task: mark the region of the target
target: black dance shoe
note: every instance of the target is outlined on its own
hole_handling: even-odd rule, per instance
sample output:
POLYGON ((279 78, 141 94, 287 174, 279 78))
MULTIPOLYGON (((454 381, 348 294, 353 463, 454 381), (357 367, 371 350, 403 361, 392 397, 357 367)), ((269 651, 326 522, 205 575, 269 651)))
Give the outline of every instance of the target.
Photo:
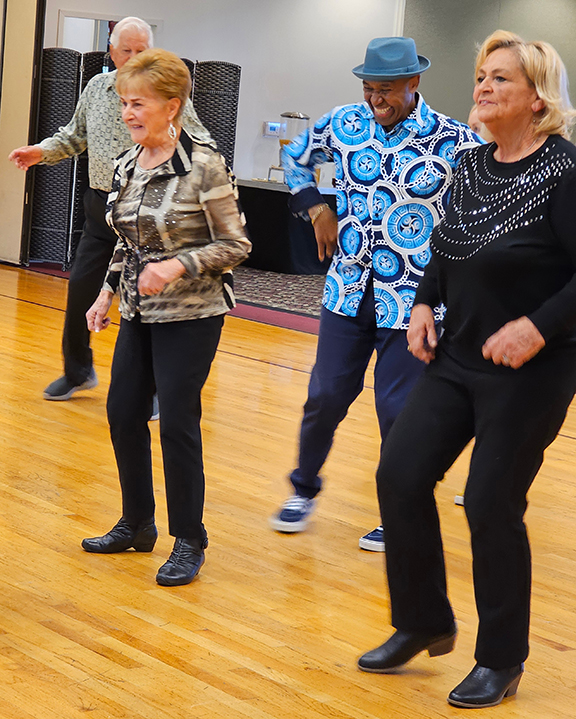
POLYGON ((205 561, 204 550, 208 544, 208 540, 192 540, 181 538, 177 538, 170 556, 166 563, 159 568, 156 578, 157 583, 164 586, 176 586, 188 584, 195 578, 204 562, 205 561))
POLYGON ((523 664, 517 665, 511 668, 496 670, 480 666, 477 664, 468 675, 448 696, 448 701, 451 705, 468 708, 480 708, 496 706, 506 697, 515 696, 524 668, 523 664))
POLYGON ((453 650, 457 631, 454 626, 450 631, 443 634, 434 635, 397 630, 383 645, 364 654, 358 661, 359 669, 366 672, 381 673, 387 673, 405 664, 422 651, 428 650, 429 657, 447 654, 453 650))
POLYGON ((100 537, 87 538, 82 541, 82 546, 85 551, 95 553, 118 553, 133 548, 139 552, 151 552, 156 542, 158 534, 153 517, 135 526, 129 524, 123 517, 117 524, 106 534, 100 537))

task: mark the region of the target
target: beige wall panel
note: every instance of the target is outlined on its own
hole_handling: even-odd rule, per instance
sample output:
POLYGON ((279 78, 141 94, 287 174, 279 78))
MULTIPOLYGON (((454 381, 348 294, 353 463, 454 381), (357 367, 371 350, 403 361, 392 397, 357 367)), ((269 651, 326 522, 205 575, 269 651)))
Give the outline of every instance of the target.
POLYGON ((2 220, 0 235, 0 261, 18 263, 20 258, 23 212, 25 196, 25 173, 15 168, 7 159, 8 154, 16 147, 27 144, 28 138, 33 70, 34 42, 36 24, 37 0, 8 0, 6 17, 6 32, 0 113, 0 216, 2 220))

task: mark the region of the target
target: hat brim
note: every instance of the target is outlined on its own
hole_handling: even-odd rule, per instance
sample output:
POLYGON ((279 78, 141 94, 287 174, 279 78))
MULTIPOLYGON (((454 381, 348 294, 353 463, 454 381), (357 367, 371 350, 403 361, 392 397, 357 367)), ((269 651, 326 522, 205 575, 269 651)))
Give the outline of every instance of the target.
POLYGON ((388 71, 381 74, 370 72, 369 73, 365 72, 365 65, 363 64, 353 68, 352 72, 358 78, 371 81, 390 81, 398 79, 406 79, 423 73, 429 68, 431 63, 426 57, 418 55, 419 65, 419 69, 408 73, 399 69, 396 73, 388 71))

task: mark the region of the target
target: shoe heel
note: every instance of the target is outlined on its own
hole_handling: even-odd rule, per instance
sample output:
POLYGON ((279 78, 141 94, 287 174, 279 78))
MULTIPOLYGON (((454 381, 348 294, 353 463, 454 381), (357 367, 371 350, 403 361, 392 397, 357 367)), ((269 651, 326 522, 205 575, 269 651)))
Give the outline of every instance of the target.
POLYGON ((444 655, 449 653, 453 650, 455 642, 455 634, 448 637, 443 638, 435 642, 429 646, 427 650, 430 657, 439 656, 444 655))
POLYGON ((512 683, 508 688, 504 695, 504 698, 509 697, 516 695, 519 683, 522 675, 519 675, 512 683))
POLYGON ((156 542, 156 540, 152 541, 148 540, 146 541, 138 542, 133 545, 134 550, 138 552, 152 552, 156 542))

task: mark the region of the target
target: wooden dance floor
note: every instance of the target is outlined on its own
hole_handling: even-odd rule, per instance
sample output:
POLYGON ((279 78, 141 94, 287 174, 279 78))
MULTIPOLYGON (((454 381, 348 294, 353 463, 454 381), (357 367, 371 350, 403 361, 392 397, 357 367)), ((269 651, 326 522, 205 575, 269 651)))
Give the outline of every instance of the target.
MULTIPOLYGON (((462 487, 467 464, 463 457, 437 490, 449 573, 450 592, 460 627, 455 652, 433 660, 422 654, 396 675, 364 674, 355 669, 356 657, 380 643, 391 633, 381 555, 358 550, 358 537, 378 524, 374 474, 379 450, 371 379, 339 431, 325 471, 326 486, 309 531, 295 536, 278 535, 268 528, 268 517, 288 495, 286 476, 295 461, 297 434, 316 342, 315 336, 229 317, 205 392, 203 425, 207 482, 205 521, 210 539, 206 563, 195 583, 181 588, 159 588, 154 574, 170 553, 157 423, 152 424, 159 540, 152 554, 90 555, 80 549, 81 538, 106 532, 119 518, 120 495, 105 415, 105 403, 116 325, 93 338, 100 387, 62 403, 42 400, 42 388, 61 373, 60 347, 66 280, 0 266, 0 719, 431 719, 470 715, 445 703, 448 692, 471 670, 476 623, 471 580, 469 540, 463 509, 452 502, 462 487)), ((576 715, 576 414, 573 408, 531 491, 528 518, 534 561, 532 651, 516 698, 481 713, 485 718, 561 719, 576 715)))

